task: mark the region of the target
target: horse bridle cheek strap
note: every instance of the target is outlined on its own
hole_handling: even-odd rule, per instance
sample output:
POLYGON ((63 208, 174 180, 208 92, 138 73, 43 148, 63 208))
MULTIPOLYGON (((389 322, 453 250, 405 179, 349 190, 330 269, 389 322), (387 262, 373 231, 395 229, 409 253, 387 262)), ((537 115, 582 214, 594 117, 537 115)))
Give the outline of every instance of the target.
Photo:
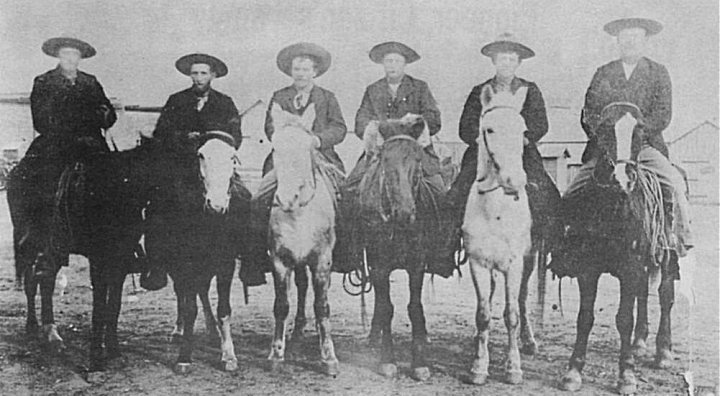
MULTIPOLYGON (((515 201, 519 200, 519 195, 518 191, 502 184, 495 178, 495 186, 486 189, 478 188, 478 194, 485 194, 496 190, 502 188, 506 195, 513 195, 515 201)), ((490 150, 487 139, 487 134, 485 130, 481 130, 484 148, 489 158, 489 163, 496 173, 501 169, 495 158, 494 153, 490 150)), ((494 110, 503 108, 508 109, 515 109, 511 106, 497 106, 489 109, 482 114, 482 118, 488 113, 494 110)), ((479 175, 476 181, 478 184, 486 181, 491 171, 487 171, 484 175, 479 175)))

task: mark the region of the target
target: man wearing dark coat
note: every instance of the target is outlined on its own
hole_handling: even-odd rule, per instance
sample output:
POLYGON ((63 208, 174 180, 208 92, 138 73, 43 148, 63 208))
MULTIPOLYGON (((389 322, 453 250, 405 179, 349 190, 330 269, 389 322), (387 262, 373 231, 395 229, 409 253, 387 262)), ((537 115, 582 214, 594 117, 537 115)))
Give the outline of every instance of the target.
MULTIPOLYGON (((79 60, 94 56, 97 52, 89 43, 70 37, 58 37, 47 40, 42 46, 43 52, 60 60, 57 67, 35 78, 30 98, 33 124, 35 130, 39 135, 31 144, 22 160, 16 169, 26 205, 38 205, 28 233, 23 243, 35 245, 34 251, 43 251, 47 241, 43 240, 50 226, 55 191, 61 175, 65 168, 91 153, 109 151, 103 135, 103 130, 110 128, 117 119, 116 113, 95 76, 78 70, 79 60)), ((35 275, 41 277, 54 275, 57 264, 47 260, 36 260, 35 275)))
POLYGON ((536 55, 531 49, 520 43, 511 33, 503 33, 494 41, 484 46, 481 51, 483 55, 490 57, 496 70, 495 76, 472 89, 465 103, 459 124, 459 138, 469 146, 463 156, 460 171, 448 194, 449 211, 458 226, 457 231, 451 235, 446 254, 452 256, 459 247, 459 227, 464 216, 465 206, 469 192, 476 178, 478 147, 476 141, 480 133, 479 129, 480 119, 483 112, 480 96, 483 88, 488 85, 496 92, 505 90, 514 93, 521 87, 527 87, 526 98, 520 113, 528 127, 524 134, 523 166, 528 178, 528 193, 533 219, 543 211, 550 215, 553 197, 560 198, 555 185, 544 169, 541 156, 537 148, 537 143, 548 132, 548 123, 544 101, 541 91, 535 83, 515 76, 515 71, 523 61, 536 55))
MULTIPOLYGON (((369 56, 373 62, 383 66, 385 76, 367 87, 355 119, 355 134, 366 143, 366 152, 381 145, 384 140, 397 133, 397 120, 412 120, 419 117, 423 122, 415 125, 424 131, 409 131, 423 147, 422 165, 424 180, 435 193, 435 201, 440 201, 447 189, 444 185, 440 171, 440 162, 429 137, 437 135, 441 128, 441 113, 427 83, 405 73, 406 65, 416 62, 421 58, 417 52, 403 43, 392 41, 378 44, 371 49, 369 56)), ((340 223, 338 240, 345 242, 346 246, 353 244, 352 237, 360 234, 356 230, 357 199, 362 193, 358 188, 372 161, 370 153, 364 152, 347 179, 343 191, 345 219, 340 223)), ((436 260, 431 257, 428 261, 428 272, 449 276, 455 265, 450 265, 440 268, 436 266, 436 260)), ((353 269, 353 257, 357 257, 358 253, 344 252, 334 265, 349 266, 347 270, 353 269)), ((427 243, 428 252, 436 253, 437 249, 427 243)), ((348 246, 357 252, 358 246, 348 246)))
MULTIPOLYGON (((141 285, 148 290, 158 290, 167 283, 167 270, 164 264, 167 258, 160 256, 170 242, 162 239, 163 227, 168 227, 177 216, 178 203, 171 187, 174 179, 185 177, 191 180, 198 176, 185 164, 196 160, 195 145, 191 142, 200 140, 204 134, 211 131, 221 131, 232 135, 236 150, 242 142, 241 119, 233 100, 228 96, 211 88, 213 79, 223 77, 229 72, 224 62, 213 56, 200 53, 194 53, 179 58, 175 65, 178 71, 192 79, 191 87, 171 95, 163 107, 153 134, 154 151, 158 166, 155 172, 158 188, 152 198, 147 213, 149 226, 146 241, 149 269, 141 278, 141 285)), ((244 195, 251 195, 243 186, 238 185, 244 195)))
POLYGON ((693 245, 690 231, 688 202, 684 193, 685 185, 682 176, 668 159, 669 153, 662 134, 670 123, 672 114, 672 96, 671 81, 667 69, 662 65, 644 56, 647 38, 662 31, 662 25, 654 20, 642 18, 622 18, 606 24, 603 29, 609 34, 617 37, 620 58, 602 66, 597 70, 586 93, 581 119, 581 125, 589 139, 582 157, 583 164, 564 195, 569 196, 579 191, 591 178, 601 150, 607 150, 614 161, 617 149, 613 122, 600 124, 602 109, 614 102, 630 102, 640 109, 642 117, 638 118, 630 153, 638 162, 654 171, 660 180, 665 205, 671 208, 677 203, 678 236, 687 248, 693 245))
MULTIPOLYGON (((271 113, 273 106, 278 106, 284 111, 301 116, 310 105, 314 105, 316 116, 311 131, 315 138, 315 146, 325 159, 341 173, 345 171, 344 165, 333 147, 343 141, 347 133, 347 128, 338 102, 333 92, 315 85, 315 78, 324 74, 331 66, 331 55, 327 50, 313 43, 296 43, 281 50, 278 54, 276 61, 279 70, 293 79, 293 84, 274 92, 267 109, 265 124, 265 134, 271 141, 274 131, 271 113)), ((272 151, 265 160, 263 166, 263 179, 252 201, 252 235, 250 245, 249 260, 244 260, 239 275, 245 286, 254 286, 266 283, 264 274, 271 269, 270 258, 268 254, 268 230, 271 205, 277 186, 277 180, 273 168, 272 151)))

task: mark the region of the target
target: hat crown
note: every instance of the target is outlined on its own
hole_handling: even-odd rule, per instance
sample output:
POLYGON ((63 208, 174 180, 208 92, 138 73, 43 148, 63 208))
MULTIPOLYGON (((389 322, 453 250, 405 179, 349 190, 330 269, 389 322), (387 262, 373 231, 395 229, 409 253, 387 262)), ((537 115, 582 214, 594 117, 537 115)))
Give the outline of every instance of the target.
POLYGON ((502 42, 500 41, 518 42, 520 42, 519 41, 513 33, 509 32, 505 32, 498 35, 495 41, 502 42))

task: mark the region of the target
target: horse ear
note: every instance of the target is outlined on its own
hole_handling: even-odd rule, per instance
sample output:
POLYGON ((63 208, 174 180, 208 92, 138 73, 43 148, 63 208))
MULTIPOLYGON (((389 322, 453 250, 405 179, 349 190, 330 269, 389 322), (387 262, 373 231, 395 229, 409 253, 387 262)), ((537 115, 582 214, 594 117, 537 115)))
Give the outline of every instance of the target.
POLYGON ((486 84, 482 89, 480 95, 481 104, 483 109, 487 109, 491 103, 494 92, 490 84, 486 84))
POLYGON ((528 90, 529 89, 525 86, 521 86, 521 88, 520 86, 514 95, 513 94, 513 99, 515 103, 515 107, 518 109, 522 109, 525 102, 528 90))
POLYGON ((308 105, 301 118, 301 124, 306 131, 311 131, 316 117, 315 103, 310 103, 312 104, 308 105))

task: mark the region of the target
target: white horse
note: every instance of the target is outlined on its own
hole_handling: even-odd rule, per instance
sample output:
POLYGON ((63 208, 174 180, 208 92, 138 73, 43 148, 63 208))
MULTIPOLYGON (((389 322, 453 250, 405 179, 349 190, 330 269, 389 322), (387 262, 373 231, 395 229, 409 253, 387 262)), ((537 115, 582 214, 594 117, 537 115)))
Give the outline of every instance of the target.
MULTIPOLYGON (((491 300, 494 287, 493 271, 502 272, 505 278, 505 305, 504 318, 508 333, 506 381, 514 385, 522 382, 521 362, 517 339, 520 322, 518 295, 521 281, 527 281, 523 275, 524 257, 531 253, 531 215, 525 190, 526 176, 522 166, 523 136, 527 128, 520 114, 527 92, 527 88, 521 87, 514 95, 508 92, 494 93, 491 86, 487 86, 481 91, 482 114, 478 139, 478 160, 477 179, 468 198, 463 226, 464 246, 467 253, 478 302, 476 314, 476 353, 470 372, 469 383, 482 384, 487 380, 489 363, 488 348, 489 327, 491 318, 491 300)), ((522 320, 522 335, 525 342, 534 344, 532 333, 527 320, 522 320)))
POLYGON ((275 330, 269 357, 273 368, 284 361, 286 346, 286 321, 289 310, 288 294, 292 270, 296 269, 296 275, 310 268, 314 293, 314 310, 319 338, 322 371, 329 375, 338 375, 339 369, 330 332, 328 290, 330 284, 332 251, 336 241, 335 226, 335 210, 333 198, 323 177, 315 166, 317 155, 315 136, 310 132, 315 118, 315 109, 312 103, 300 118, 275 106, 270 110, 275 130, 272 141, 274 152, 273 157, 278 186, 270 218, 270 249, 272 258, 275 293, 274 313, 275 319, 275 330))

